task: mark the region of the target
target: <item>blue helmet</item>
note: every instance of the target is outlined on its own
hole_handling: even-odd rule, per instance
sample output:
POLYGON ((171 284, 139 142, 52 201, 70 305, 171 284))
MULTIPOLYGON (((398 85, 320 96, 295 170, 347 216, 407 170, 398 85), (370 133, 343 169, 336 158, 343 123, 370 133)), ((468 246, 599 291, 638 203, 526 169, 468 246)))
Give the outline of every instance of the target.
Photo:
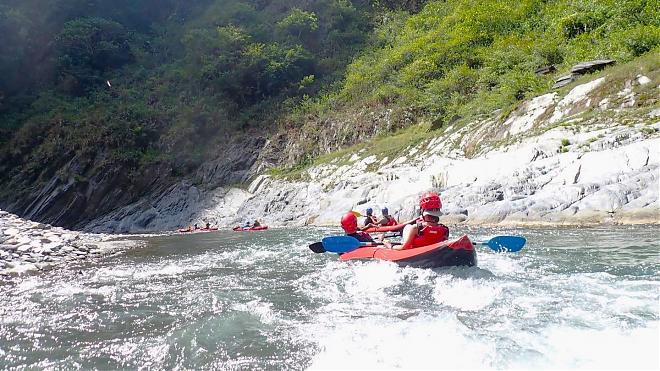
POLYGON ((381 208, 383 209, 381 210, 383 215, 389 215, 388 209, 387 207, 383 207, 385 208, 381 208))
POLYGON ((366 211, 367 215, 372 215, 373 211, 373 209, 371 208, 367 208, 366 211))

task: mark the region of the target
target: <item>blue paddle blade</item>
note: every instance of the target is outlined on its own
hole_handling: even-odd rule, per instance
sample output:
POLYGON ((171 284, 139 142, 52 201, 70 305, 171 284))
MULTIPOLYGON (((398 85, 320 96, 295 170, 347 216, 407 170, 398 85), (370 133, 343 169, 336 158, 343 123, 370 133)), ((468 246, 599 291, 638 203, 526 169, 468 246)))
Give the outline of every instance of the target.
POLYGON ((323 246, 327 252, 342 253, 348 252, 356 249, 360 247, 361 245, 360 241, 352 237, 348 236, 332 236, 330 237, 326 237, 322 239, 323 246))
POLYGON ((479 243, 486 245, 493 250, 499 252, 519 252, 524 246, 527 240, 523 237, 517 236, 498 236, 486 241, 479 243))

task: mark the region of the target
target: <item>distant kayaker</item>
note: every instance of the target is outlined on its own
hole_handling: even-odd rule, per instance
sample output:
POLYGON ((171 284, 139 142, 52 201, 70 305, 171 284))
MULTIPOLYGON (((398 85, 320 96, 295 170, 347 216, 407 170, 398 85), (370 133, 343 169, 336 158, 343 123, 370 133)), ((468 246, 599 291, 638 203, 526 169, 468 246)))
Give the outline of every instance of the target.
POLYGON ((439 218, 441 215, 441 201, 439 196, 434 192, 428 192, 421 197, 419 204, 422 213, 421 220, 418 219, 416 223, 407 225, 403 228, 403 238, 402 245, 395 245, 391 248, 398 250, 402 250, 425 246, 444 241, 448 239, 449 233, 449 229, 444 225, 439 223, 439 218))
POLYGON ((364 230, 365 230, 370 227, 375 226, 379 223, 378 222, 377 218, 373 215, 373 209, 371 208, 367 208, 366 210, 366 214, 367 214, 364 220, 363 227, 359 229, 364 230))
POLYGON ((253 227, 257 227, 261 226, 261 225, 258 220, 255 220, 252 225, 253 227))
POLYGON ((194 230, 195 230, 199 229, 198 224, 195 223, 194 226, 194 230))
POLYGON ((210 229, 210 223, 208 222, 206 222, 205 227, 205 229, 208 229, 206 230, 210 229))
MULTIPOLYGON (((347 236, 355 238, 361 242, 376 242, 368 233, 358 229, 358 222, 357 218, 354 213, 348 211, 341 219, 341 225, 347 236)), ((382 242, 386 247, 391 248, 391 244, 387 241, 383 240, 382 242)))
POLYGON ((384 207, 381 211, 382 211, 382 219, 377 223, 381 226, 393 226, 398 224, 397 220, 389 214, 388 208, 384 207))

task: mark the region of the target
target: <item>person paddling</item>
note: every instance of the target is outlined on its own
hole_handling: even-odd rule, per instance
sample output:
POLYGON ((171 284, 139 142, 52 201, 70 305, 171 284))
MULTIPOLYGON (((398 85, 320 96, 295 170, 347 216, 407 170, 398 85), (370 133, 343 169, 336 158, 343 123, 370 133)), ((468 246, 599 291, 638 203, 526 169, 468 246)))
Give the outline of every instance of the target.
POLYGON ((365 230, 373 226, 377 226, 378 222, 377 218, 373 215, 373 209, 371 208, 367 208, 366 210, 366 214, 367 214, 364 220, 363 227, 360 228, 360 230, 365 230))
MULTIPOLYGON (((348 211, 341 219, 341 226, 344 231, 346 235, 354 238, 361 242, 370 242, 375 244, 376 240, 371 237, 368 233, 363 231, 358 228, 358 222, 357 218, 354 213, 348 211)), ((388 241, 384 240, 381 242, 390 249, 391 245, 388 241)))
POLYGON ((381 226, 393 226, 398 224, 397 220, 392 216, 390 215, 387 207, 385 207, 381 210, 382 214, 382 219, 377 222, 381 226))
POLYGON ((439 223, 439 218, 441 215, 441 201, 439 196, 434 192, 428 192, 421 197, 419 204, 422 213, 421 220, 418 218, 415 224, 406 225, 403 230, 403 240, 401 245, 394 245, 390 248, 398 250, 404 250, 419 247, 426 246, 447 240, 449 235, 449 229, 444 225, 439 223))
POLYGON ((342 228, 345 232, 347 236, 353 237, 362 242, 374 242, 373 238, 366 232, 365 232, 360 228, 358 228, 358 222, 357 218, 354 213, 349 212, 342 216, 340 224, 342 228))

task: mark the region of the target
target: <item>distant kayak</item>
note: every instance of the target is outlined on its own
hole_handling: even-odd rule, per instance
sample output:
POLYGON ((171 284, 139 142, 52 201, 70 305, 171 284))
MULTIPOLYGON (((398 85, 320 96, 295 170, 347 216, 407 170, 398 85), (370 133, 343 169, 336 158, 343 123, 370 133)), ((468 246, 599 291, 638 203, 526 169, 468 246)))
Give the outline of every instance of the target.
POLYGON ((449 266, 472 266, 476 265, 476 254, 473 244, 466 235, 457 239, 445 241, 427 246, 404 250, 395 250, 370 246, 361 247, 349 252, 340 255, 340 261, 357 260, 366 260, 375 259, 392 261, 403 267, 426 268, 433 268, 449 266))
POLYGON ((181 233, 204 233, 218 231, 218 228, 200 228, 196 229, 192 229, 194 230, 186 229, 179 229, 178 232, 181 233))
POLYGON ((245 227, 237 226, 233 228, 233 231, 256 231, 267 230, 268 228, 268 226, 259 226, 245 227))

